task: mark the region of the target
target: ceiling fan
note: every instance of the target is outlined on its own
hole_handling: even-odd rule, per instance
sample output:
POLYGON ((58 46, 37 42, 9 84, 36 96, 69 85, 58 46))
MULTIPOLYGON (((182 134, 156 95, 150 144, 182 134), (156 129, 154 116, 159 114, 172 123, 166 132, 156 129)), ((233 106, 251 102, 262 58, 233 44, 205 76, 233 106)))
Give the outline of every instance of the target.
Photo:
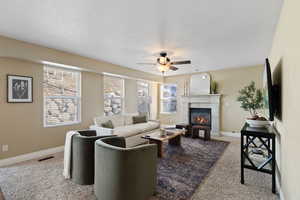
POLYGON ((171 61, 169 57, 167 56, 167 52, 163 52, 165 51, 159 53, 160 56, 157 58, 156 63, 138 63, 136 64, 149 65, 157 65, 159 71, 163 73, 164 73, 169 70, 176 71, 179 69, 173 65, 178 65, 191 64, 191 61, 189 60, 175 61, 171 61))

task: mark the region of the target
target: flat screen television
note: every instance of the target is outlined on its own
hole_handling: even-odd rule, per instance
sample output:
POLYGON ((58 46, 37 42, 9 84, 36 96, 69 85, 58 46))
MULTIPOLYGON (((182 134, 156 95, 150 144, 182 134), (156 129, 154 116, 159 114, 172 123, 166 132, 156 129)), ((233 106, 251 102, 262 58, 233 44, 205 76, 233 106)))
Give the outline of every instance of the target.
POLYGON ((275 97, 273 88, 271 71, 270 64, 268 58, 266 58, 265 63, 265 67, 263 75, 263 92, 264 110, 266 112, 264 112, 266 116, 269 121, 273 121, 274 119, 274 95, 275 97))

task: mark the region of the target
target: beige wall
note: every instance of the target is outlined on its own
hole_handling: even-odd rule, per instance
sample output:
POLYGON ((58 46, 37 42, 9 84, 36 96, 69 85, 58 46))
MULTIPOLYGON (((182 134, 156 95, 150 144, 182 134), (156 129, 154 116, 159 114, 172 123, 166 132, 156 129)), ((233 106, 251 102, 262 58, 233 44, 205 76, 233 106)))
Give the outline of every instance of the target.
POLYGON ((126 112, 124 113, 137 113, 137 81, 132 79, 126 79, 124 85, 125 83, 124 89, 125 87, 125 95, 124 99, 125 103, 124 105, 125 107, 124 111, 126 112))
MULTIPOLYGON (((221 131, 239 131, 244 123, 244 119, 249 116, 248 112, 243 111, 240 107, 240 104, 236 100, 239 90, 243 87, 250 83, 252 80, 256 82, 257 86, 261 87, 262 81, 263 65, 257 66, 238 68, 234 68, 222 70, 213 71, 207 72, 211 75, 211 79, 217 81, 218 85, 218 93, 222 94, 221 101, 221 131)), ((160 114, 160 118, 163 123, 172 124, 180 121, 180 117, 181 112, 180 107, 181 100, 180 96, 184 94, 184 84, 185 80, 190 80, 190 75, 183 75, 181 76, 174 76, 165 78, 165 83, 173 83, 177 84, 178 88, 177 98, 178 102, 177 104, 178 110, 176 114, 160 114)))
MULTIPOLYGON (((9 145, 9 152, 0 152, 0 159, 6 158, 41 150, 60 146, 64 144, 65 133, 70 130, 85 129, 91 125, 95 116, 103 115, 103 75, 98 73, 82 71, 82 105, 81 109, 82 113, 82 123, 75 125, 46 128, 43 127, 43 90, 42 86, 43 78, 43 65, 35 62, 12 58, 0 58, 0 120, 1 124, 0 137, 0 147, 5 144, 9 145), (25 103, 11 104, 6 102, 6 78, 7 74, 30 76, 33 77, 34 101, 33 103, 25 103)), ((124 84, 125 93, 124 104, 124 112, 129 113, 137 113, 137 81, 133 79, 125 79, 124 84)), ((152 106, 156 106, 157 102, 153 101, 152 106)))
POLYGON ((279 175, 284 198, 287 200, 296 200, 300 199, 299 181, 300 179, 300 163, 299 154, 300 150, 299 146, 300 140, 299 126, 300 106, 299 108, 300 96, 299 88, 300 82, 300 32, 300 28, 299 24, 300 14, 299 10, 300 6, 300 1, 294 0, 285 0, 273 44, 272 50, 270 54, 270 59, 273 73, 273 77, 275 82, 281 83, 282 93, 282 118, 276 120, 276 126, 280 134, 277 138, 277 162, 279 169, 279 175))
MULTIPOLYGON (((105 62, 73 54, 28 43, 0 36, 0 121, 1 125, 0 136, 0 145, 9 144, 9 152, 0 152, 0 159, 6 158, 63 145, 66 131, 74 129, 82 129, 87 128, 92 122, 93 117, 99 115, 103 115, 103 77, 102 73, 105 72, 132 78, 141 79, 152 81, 163 81, 162 77, 131 69, 105 62), (82 71, 82 123, 77 125, 48 128, 43 128, 43 95, 42 91, 43 69, 42 61, 46 61, 50 62, 79 67, 82 71), (27 104, 10 104, 6 103, 6 74, 17 74, 21 75, 32 76, 34 81, 34 102, 27 104)), ((136 101, 131 95, 125 101, 126 107, 126 111, 135 111, 136 101)), ((131 94, 136 93, 136 87, 133 87, 135 81, 127 80, 124 88, 131 94)))
POLYGON ((73 129, 82 129, 87 128, 92 123, 92 119, 94 116, 103 114, 103 99, 101 95, 102 87, 102 75, 88 72, 82 72, 82 123, 76 125, 45 128, 43 126, 43 90, 42 86, 43 78, 43 65, 38 64, 22 60, 6 58, 0 58, 0 121, 1 125, 0 134, 0 145, 7 144, 9 145, 9 152, 1 152, 0 159, 10 157, 54 147, 63 145, 66 131, 73 129), (33 103, 6 103, 6 78, 7 74, 21 75, 33 77, 33 103))
POLYGON ((159 82, 163 80, 161 76, 159 76, 128 68, 106 62, 85 57, 53 49, 16 40, 1 36, 0 37, 0 57, 6 57, 17 58, 31 61, 39 63, 45 61, 62 64, 74 66, 82 68, 89 71, 100 73, 106 72, 109 73, 132 77, 139 79, 144 79, 154 81, 159 81, 159 82))
POLYGON ((152 82, 150 85, 151 102, 150 107, 150 119, 153 120, 157 120, 158 118, 159 101, 159 97, 158 90, 159 84, 157 83, 152 82))
MULTIPOLYGON (((0 139, 0 147, 4 144, 9 144, 9 152, 1 152, 0 159, 10 157, 63 145, 64 143, 65 134, 68 130, 88 128, 93 122, 93 118, 96 116, 103 115, 103 75, 92 72, 82 72, 82 105, 81 109, 82 113, 82 123, 75 125, 46 128, 43 127, 43 90, 42 86, 43 76, 43 65, 36 63, 19 59, 9 58, 0 58, 0 98, 0 120, 1 124, 0 139), (7 74, 30 76, 33 77, 34 101, 33 103, 25 103, 11 104, 6 102, 6 78, 7 74)), ((124 104, 124 112, 129 113, 137 113, 137 81, 133 79, 125 79, 124 84, 125 93, 124 104)), ((154 101, 152 107, 158 104, 154 101)))

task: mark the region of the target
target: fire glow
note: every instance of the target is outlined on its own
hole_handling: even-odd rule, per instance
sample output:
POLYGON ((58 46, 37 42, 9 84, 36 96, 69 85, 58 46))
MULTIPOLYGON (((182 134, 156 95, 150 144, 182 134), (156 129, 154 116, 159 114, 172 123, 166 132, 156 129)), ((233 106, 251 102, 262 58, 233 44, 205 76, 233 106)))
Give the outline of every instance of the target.
POLYGON ((209 122, 209 120, 204 117, 200 116, 197 116, 196 118, 195 116, 193 120, 198 123, 201 124, 205 124, 209 122))

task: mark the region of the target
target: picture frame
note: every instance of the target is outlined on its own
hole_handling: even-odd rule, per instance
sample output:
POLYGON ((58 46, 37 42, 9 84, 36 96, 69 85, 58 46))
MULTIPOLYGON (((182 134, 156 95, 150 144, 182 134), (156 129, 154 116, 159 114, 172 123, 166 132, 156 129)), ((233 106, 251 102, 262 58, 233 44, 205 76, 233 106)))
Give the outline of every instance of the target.
POLYGON ((32 103, 33 101, 33 77, 16 75, 7 75, 7 103, 32 103))

